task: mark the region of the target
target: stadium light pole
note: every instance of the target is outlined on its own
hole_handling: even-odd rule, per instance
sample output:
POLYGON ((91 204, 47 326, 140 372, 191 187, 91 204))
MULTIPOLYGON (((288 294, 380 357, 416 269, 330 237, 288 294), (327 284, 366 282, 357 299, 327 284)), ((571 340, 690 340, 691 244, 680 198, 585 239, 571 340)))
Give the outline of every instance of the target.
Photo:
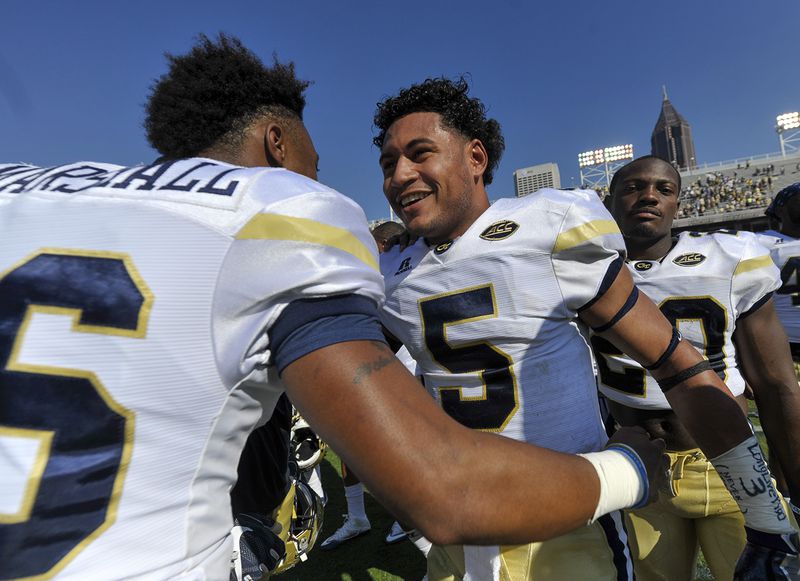
POLYGON ((581 181, 581 186, 588 186, 594 189, 609 188, 612 175, 627 161, 634 158, 632 143, 587 151, 578 155, 579 166, 581 181))
POLYGON ((776 117, 776 130, 779 136, 782 157, 785 157, 787 147, 792 151, 800 150, 796 143, 800 143, 800 112, 793 112, 781 114, 776 117))

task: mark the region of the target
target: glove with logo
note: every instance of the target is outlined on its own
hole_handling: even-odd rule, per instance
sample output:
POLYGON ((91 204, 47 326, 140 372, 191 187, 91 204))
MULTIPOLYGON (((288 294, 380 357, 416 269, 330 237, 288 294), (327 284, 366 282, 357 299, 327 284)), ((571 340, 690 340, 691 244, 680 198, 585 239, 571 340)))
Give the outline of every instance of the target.
POLYGON ((734 581, 800 581, 800 539, 797 533, 787 534, 775 534, 756 530, 746 526, 747 543, 743 552, 738 561, 734 575, 734 581))
POLYGON ((255 581, 268 579, 270 574, 281 562, 286 555, 285 545, 276 532, 280 532, 280 525, 265 515, 260 515, 245 513, 240 513, 236 517, 232 531, 234 550, 231 563, 230 581, 255 581))

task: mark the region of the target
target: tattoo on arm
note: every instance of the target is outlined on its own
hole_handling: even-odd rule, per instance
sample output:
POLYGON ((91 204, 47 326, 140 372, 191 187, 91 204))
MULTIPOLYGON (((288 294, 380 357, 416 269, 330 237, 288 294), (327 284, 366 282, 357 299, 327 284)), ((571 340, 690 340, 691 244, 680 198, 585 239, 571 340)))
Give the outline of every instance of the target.
POLYGON ((359 385, 371 375, 379 371, 396 360, 393 352, 384 344, 375 344, 376 350, 381 352, 379 357, 367 363, 360 365, 357 369, 353 379, 353 384, 359 385))

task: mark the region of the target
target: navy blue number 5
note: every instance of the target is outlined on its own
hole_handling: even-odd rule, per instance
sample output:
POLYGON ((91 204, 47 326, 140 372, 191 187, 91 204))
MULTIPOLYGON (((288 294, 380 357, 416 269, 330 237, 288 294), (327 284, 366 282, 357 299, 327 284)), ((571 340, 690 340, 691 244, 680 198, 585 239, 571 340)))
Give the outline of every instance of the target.
MULTIPOLYGON (((114 522, 133 445, 134 414, 115 401, 96 375, 91 371, 25 363, 19 355, 24 350, 25 336, 35 314, 64 315, 72 317, 72 331, 143 338, 153 297, 127 255, 120 253, 50 249, 43 249, 0 276, 0 437, 27 441, 35 457, 25 459, 24 489, 13 512, 0 513, 0 580, 33 577, 44 580, 58 573, 74 557, 114 522)), ((57 342, 48 347, 57 355, 57 342)))
POLYGON ((477 341, 452 347, 447 337, 448 328, 453 325, 478 321, 498 317, 492 284, 421 299, 419 306, 422 317, 424 338, 428 349, 438 363, 451 373, 478 373, 483 385, 483 394, 476 397, 465 397, 460 386, 439 388, 442 408, 452 417, 467 427, 489 431, 501 431, 518 409, 518 397, 516 380, 512 368, 513 361, 510 356, 486 341, 477 341))

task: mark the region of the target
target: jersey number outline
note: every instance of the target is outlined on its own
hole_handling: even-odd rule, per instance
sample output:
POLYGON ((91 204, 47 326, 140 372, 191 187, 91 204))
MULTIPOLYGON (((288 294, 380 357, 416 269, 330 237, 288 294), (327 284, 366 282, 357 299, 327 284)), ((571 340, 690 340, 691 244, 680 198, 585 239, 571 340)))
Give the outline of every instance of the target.
MULTIPOLYGON (((724 348, 727 325, 727 309, 712 296, 697 296, 695 297, 670 297, 661 302, 659 309, 674 327, 678 328, 681 321, 699 321, 703 336, 703 353, 714 371, 725 381, 727 377, 724 348)), ((622 352, 609 341, 597 335, 593 335, 590 340, 595 357, 601 382, 609 388, 640 398, 646 397, 646 371, 638 366, 623 365, 623 372, 618 372, 611 369, 606 358, 623 356, 622 352)))
POLYGON ((462 386, 443 386, 438 388, 442 409, 464 426, 478 430, 498 432, 503 430, 519 408, 518 385, 513 369, 513 361, 510 356, 489 342, 480 340, 462 343, 457 346, 450 345, 447 335, 450 326, 490 319, 498 316, 493 285, 491 283, 421 299, 419 305, 424 342, 435 362, 451 373, 477 373, 482 383, 483 391, 482 396, 463 396, 462 386))
POLYGON ((133 446, 135 414, 116 402, 93 371, 23 363, 18 360, 27 331, 35 313, 72 317, 72 331, 144 338, 154 297, 126 253, 43 248, 0 275, 0 435, 39 440, 37 456, 30 471, 19 511, 0 515, 0 579, 48 579, 63 569, 74 557, 114 523, 133 446))

